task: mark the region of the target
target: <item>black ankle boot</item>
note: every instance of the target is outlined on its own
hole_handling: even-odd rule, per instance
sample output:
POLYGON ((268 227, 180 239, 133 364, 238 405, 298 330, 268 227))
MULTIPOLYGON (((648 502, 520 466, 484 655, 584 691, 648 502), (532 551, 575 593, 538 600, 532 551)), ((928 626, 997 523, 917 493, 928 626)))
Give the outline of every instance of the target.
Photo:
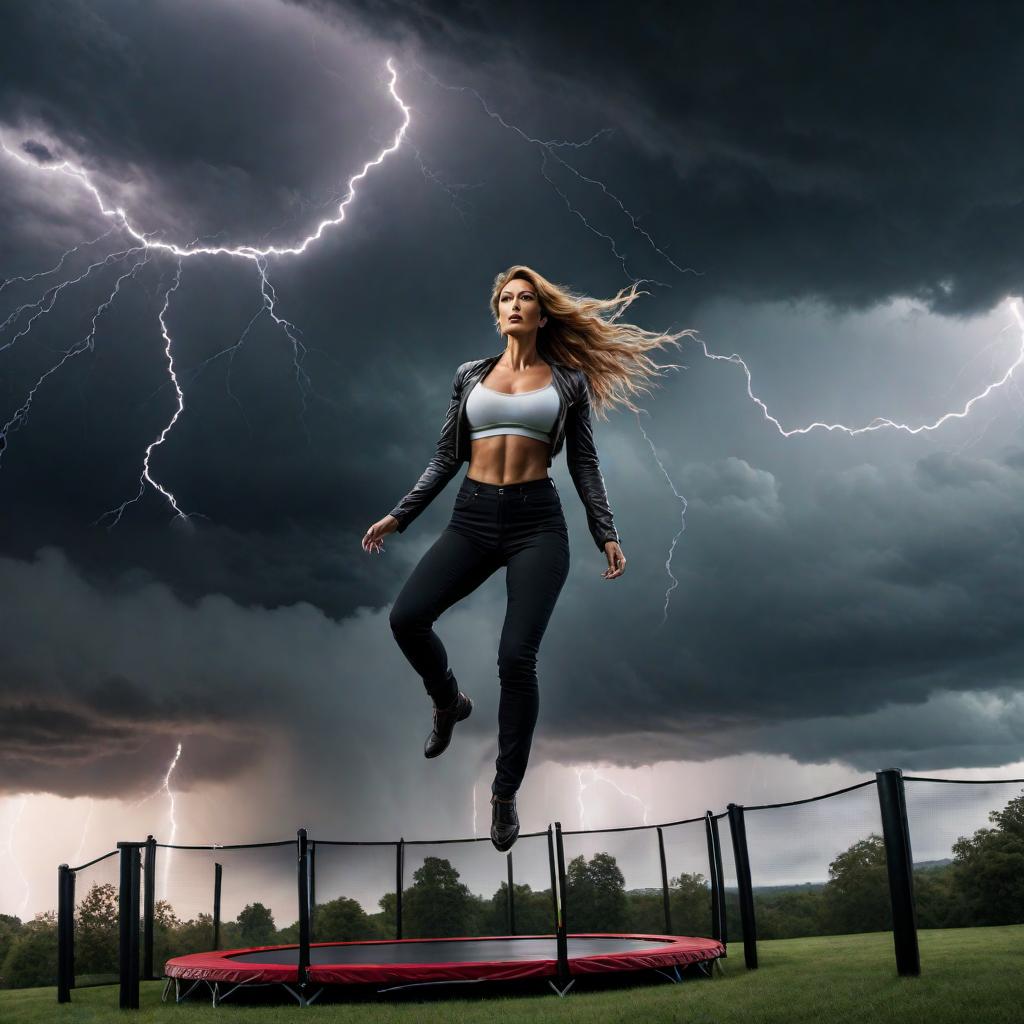
POLYGON ((424 749, 425 757, 431 758, 437 757, 447 749, 451 739, 455 724, 469 717, 472 710, 472 702, 468 696, 459 691, 453 704, 446 708, 439 708, 435 706, 433 713, 433 727, 425 742, 424 749))
POLYGON ((513 845, 520 831, 520 825, 516 809, 515 796, 505 800, 492 794, 491 800, 492 808, 492 821, 490 836, 493 844, 499 852, 505 852, 513 845))

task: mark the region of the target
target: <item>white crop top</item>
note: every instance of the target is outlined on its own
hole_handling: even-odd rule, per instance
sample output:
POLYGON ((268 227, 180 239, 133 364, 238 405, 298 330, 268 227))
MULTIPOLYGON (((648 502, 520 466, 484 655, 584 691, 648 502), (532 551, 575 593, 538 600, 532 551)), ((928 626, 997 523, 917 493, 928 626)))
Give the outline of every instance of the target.
POLYGON ((516 394, 494 391, 478 381, 468 396, 465 407, 472 440, 496 435, 515 434, 550 443, 551 436, 560 408, 559 393, 552 382, 542 388, 516 394))

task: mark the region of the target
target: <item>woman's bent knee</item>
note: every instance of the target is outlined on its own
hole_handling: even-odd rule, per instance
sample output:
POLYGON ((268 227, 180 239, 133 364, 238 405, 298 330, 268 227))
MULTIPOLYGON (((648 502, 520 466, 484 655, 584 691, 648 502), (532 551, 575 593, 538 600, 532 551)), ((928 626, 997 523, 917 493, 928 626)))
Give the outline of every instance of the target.
POLYGON ((498 657, 498 672, 501 685, 527 690, 538 687, 536 670, 537 660, 535 655, 524 652, 513 654, 507 654, 503 652, 498 657))
POLYGON ((430 628, 431 624, 428 617, 419 613, 414 609, 396 603, 392 608, 389 617, 389 624, 392 632, 396 637, 400 635, 408 635, 424 628, 430 628))

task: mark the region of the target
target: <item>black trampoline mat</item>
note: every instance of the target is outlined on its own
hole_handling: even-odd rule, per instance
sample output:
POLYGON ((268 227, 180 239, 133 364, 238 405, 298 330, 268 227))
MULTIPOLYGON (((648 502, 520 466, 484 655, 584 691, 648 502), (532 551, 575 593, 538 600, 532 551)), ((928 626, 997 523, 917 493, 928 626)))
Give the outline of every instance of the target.
MULTIPOLYGON (((538 960, 557 959, 556 938, 516 937, 502 937, 493 939, 479 938, 460 940, 439 939, 418 941, 400 941, 363 944, 310 946, 310 965, 389 963, 396 964, 538 960)), ((567 943, 568 958, 574 957, 650 950, 672 944, 669 940, 636 938, 625 936, 604 937, 569 937, 567 943)), ((283 949, 246 952, 225 957, 226 961, 263 964, 298 964, 298 946, 283 949)))

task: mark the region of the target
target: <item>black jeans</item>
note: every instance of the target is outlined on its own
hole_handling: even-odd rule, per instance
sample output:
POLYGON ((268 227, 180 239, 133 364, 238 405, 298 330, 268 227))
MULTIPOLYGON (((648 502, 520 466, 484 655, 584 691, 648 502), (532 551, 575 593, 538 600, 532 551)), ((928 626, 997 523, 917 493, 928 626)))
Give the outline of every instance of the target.
POLYGON ((435 621, 450 606, 473 591, 500 567, 506 567, 507 608, 499 644, 497 663, 500 684, 498 750, 492 793, 504 799, 515 795, 525 774, 539 708, 536 660, 540 644, 570 566, 567 528, 557 488, 549 477, 501 487, 465 478, 459 488, 450 522, 412 572, 395 601, 390 614, 390 626, 400 648, 420 676, 436 707, 450 707, 460 688, 449 668, 446 650, 432 627, 435 621))

